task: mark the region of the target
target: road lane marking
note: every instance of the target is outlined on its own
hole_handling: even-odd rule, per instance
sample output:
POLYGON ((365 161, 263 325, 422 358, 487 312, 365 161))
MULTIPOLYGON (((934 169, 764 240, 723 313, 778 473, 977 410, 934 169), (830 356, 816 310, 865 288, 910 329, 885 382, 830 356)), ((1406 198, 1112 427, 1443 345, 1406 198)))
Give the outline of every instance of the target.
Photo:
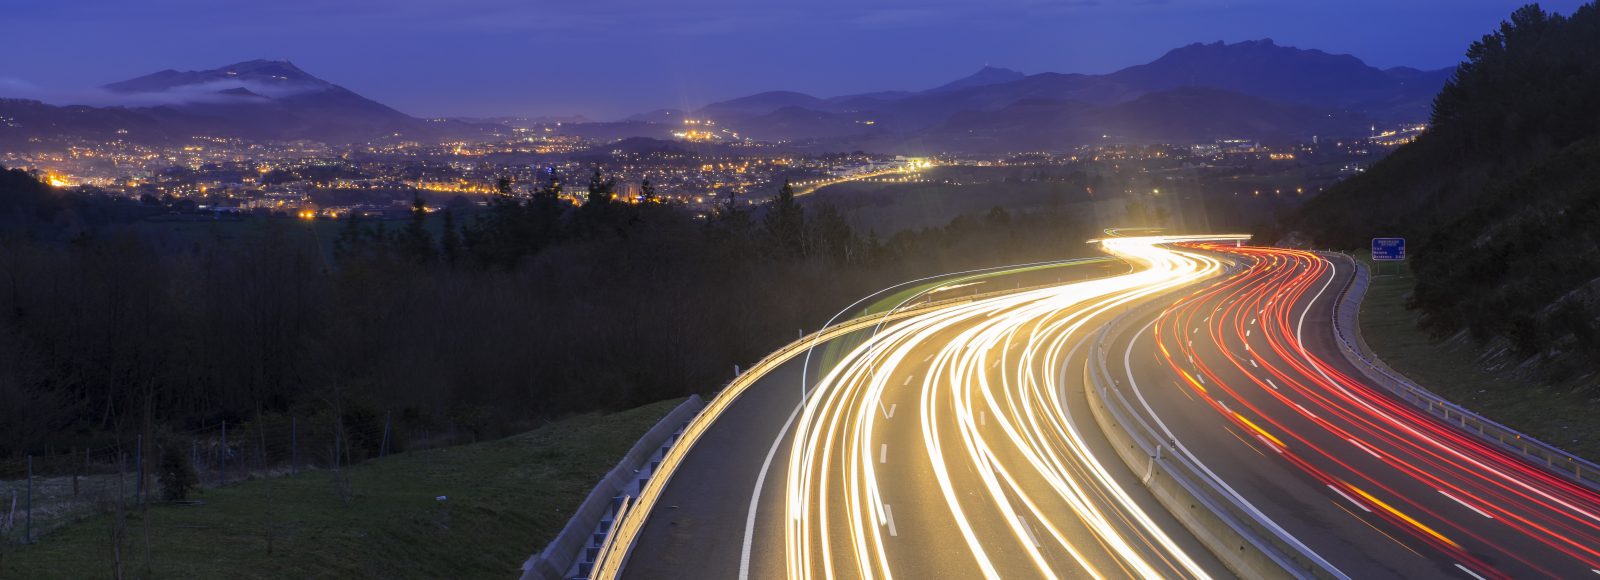
POLYGON ((1000 364, 1001 360, 997 359, 991 364, 990 369, 992 369, 996 367, 1000 364))
POLYGON ((1341 490, 1329 483, 1327 487, 1348 501, 1366 512, 1371 513, 1372 510, 1341 490))
POLYGON ((923 362, 928 362, 934 355, 935 354, 931 354, 929 355, 923 359, 923 362))
POLYGON ((979 422, 981 426, 986 426, 986 412, 980 410, 979 415, 979 422))
MULTIPOLYGON (((884 414, 886 419, 892 419, 896 409, 897 404, 890 404, 884 414)), ((881 407, 881 401, 880 404, 881 407)))
POLYGON ((1259 366, 1256 361, 1255 359, 1250 359, 1250 363, 1252 367, 1259 368, 1259 366))
POLYGON ((1248 328, 1244 336, 1248 337, 1250 336, 1252 331, 1249 329, 1248 328))
POLYGON ((913 377, 908 375, 904 380, 902 383, 902 386, 907 386, 912 378, 913 377))
POLYGON ((1382 456, 1367 446, 1352 438, 1347 438, 1347 441, 1374 457, 1381 460, 1382 456))
POLYGON ((1023 516, 1019 514, 1017 517, 1020 524, 1031 542, 1035 548, 1042 547, 1034 532, 1031 527, 1023 516))
POLYGON ((1439 493, 1488 519, 1494 519, 1493 516, 1443 490, 1438 490, 1439 493))
POLYGON ((1344 506, 1335 502, 1329 502, 1334 504, 1335 506, 1355 519, 1386 538, 1420 558, 1425 557, 1418 552, 1388 533, 1376 527, 1366 520, 1361 518, 1344 506))
POLYGON ((766 478, 779 446, 786 440, 786 436, 803 407, 802 403, 796 406, 774 440, 763 462, 753 490, 747 510, 745 529, 741 551, 740 570, 739 576, 740 580, 747 580, 749 576, 749 568, 754 528, 760 499, 766 478))
POLYGON ((887 445, 886 443, 880 445, 880 464, 886 464, 887 445))
POLYGON ((897 536, 897 532, 894 521, 891 508, 889 504, 883 502, 882 507, 884 518, 884 522, 888 529, 890 536, 897 536))
POLYGON ((1295 406, 1308 416, 1315 419, 1319 417, 1301 405, 1295 402, 1295 406))
POLYGON ((1485 578, 1475 573, 1461 564, 1457 563, 1455 566, 1467 574, 1478 580, 1486 580, 1485 578))
POLYGON ((1275 390, 1279 390, 1279 387, 1270 379, 1265 379, 1265 380, 1269 386, 1275 390))
POLYGON ((1252 325, 1256 325, 1257 321, 1257 319, 1253 317, 1250 323, 1252 325))
POLYGON ((1224 426, 1225 430, 1247 448, 1261 456, 1266 457, 1255 445, 1251 444, 1240 435, 1237 431, 1230 427, 1224 426))

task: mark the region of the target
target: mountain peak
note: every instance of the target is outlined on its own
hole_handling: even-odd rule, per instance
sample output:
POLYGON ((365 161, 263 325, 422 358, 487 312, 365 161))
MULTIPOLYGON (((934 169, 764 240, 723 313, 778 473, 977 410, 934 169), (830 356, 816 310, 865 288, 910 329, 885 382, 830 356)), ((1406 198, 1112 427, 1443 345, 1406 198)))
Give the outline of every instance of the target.
POLYGON ((983 86, 999 84, 1020 80, 1025 77, 1024 73, 1015 70, 985 65, 975 73, 927 91, 931 93, 951 91, 983 86))
POLYGON ((1174 49, 1152 62, 1127 68, 1107 76, 1111 79, 1146 90, 1166 90, 1186 86, 1207 86, 1295 102, 1327 102, 1331 95, 1349 95, 1351 101, 1336 104, 1351 105, 1364 98, 1366 92, 1381 92, 1393 89, 1394 78, 1353 56, 1279 45, 1269 38, 1231 43, 1219 41, 1210 44, 1196 43, 1174 49))
POLYGON ((226 72, 234 72, 240 74, 255 74, 276 75, 294 78, 311 79, 316 79, 296 66, 289 60, 273 60, 257 59, 237 63, 216 69, 226 72))
POLYGON ((181 71, 169 69, 148 75, 109 84, 103 87, 113 92, 124 93, 160 93, 187 86, 198 85, 238 83, 308 86, 327 88, 332 84, 307 73, 288 61, 258 59, 240 62, 214 69, 194 71, 181 71))

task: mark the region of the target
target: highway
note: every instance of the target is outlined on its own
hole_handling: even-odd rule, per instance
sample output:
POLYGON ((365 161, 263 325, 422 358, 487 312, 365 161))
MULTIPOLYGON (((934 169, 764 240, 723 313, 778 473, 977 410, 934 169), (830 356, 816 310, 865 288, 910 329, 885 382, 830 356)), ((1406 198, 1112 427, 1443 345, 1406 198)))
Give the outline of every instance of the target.
POLYGON ((734 577, 1029 577, 1134 576, 1148 578, 1201 578, 1229 573, 1156 503, 1105 442, 1083 403, 1084 345, 1102 323, 1132 306, 1220 274, 1222 262, 1199 254, 1170 252, 1155 245, 1170 238, 1107 240, 1104 248, 1136 266, 1130 274, 1030 290, 951 306, 840 339, 833 364, 797 358, 770 372, 724 411, 684 458, 639 531, 621 576, 628 578, 734 577))
MULTIPOLYGON (((1170 450, 1198 466, 1207 484, 1248 509, 1255 526, 1325 565, 1324 575, 1339 578, 1461 578, 1588 577, 1600 574, 1600 494, 1540 469, 1362 383, 1335 343, 1332 306, 1354 272, 1352 262, 1303 251, 1247 247, 1205 239, 1152 236, 1101 240, 1102 248, 1133 266, 1126 274, 1026 289, 907 312, 892 321, 839 334, 762 372, 711 418, 645 510, 629 514, 621 578, 1227 577, 1233 574, 1159 504, 1115 452, 1087 407, 1088 360, 1104 351, 1113 385, 1170 450), (1099 330, 1115 319, 1126 330, 1099 343, 1099 330)), ((895 295, 902 308, 973 279, 950 276, 895 295)))
POLYGON ((1335 298, 1354 274, 1353 263, 1305 251, 1211 245, 1203 247, 1215 256, 1249 263, 1251 267, 1223 281, 1198 286, 1164 310, 1148 314, 1108 347, 1111 371, 1125 395, 1138 402, 1146 419, 1159 426, 1168 443, 1207 468, 1224 485, 1349 578, 1457 577, 1462 578, 1600 577, 1600 494, 1541 469, 1363 383, 1357 370, 1339 354, 1330 321, 1335 298))

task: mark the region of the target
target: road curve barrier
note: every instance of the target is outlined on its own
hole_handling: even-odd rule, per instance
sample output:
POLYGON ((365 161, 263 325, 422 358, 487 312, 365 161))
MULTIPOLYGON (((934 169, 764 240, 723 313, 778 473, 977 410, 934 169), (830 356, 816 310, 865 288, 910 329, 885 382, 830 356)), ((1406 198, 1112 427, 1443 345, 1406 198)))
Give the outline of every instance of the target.
POLYGON ((705 432, 742 394, 768 373, 810 349, 855 332, 959 304, 1072 283, 1066 282, 1023 287, 908 305, 901 309, 859 317, 826 327, 790 343, 760 360, 725 386, 683 430, 677 442, 665 454, 626 512, 622 516, 596 559, 597 565, 588 577, 597 580, 617 579, 625 565, 632 548, 672 475, 705 432))
POLYGON ((1380 386, 1396 397, 1490 443, 1517 454, 1527 461, 1600 492, 1600 465, 1589 461, 1453 403, 1417 384, 1384 363, 1365 342, 1359 327, 1360 306, 1371 280, 1370 269, 1350 256, 1340 253, 1320 253, 1326 260, 1340 259, 1349 261, 1356 269, 1356 274, 1340 294, 1332 315, 1337 341, 1342 355, 1358 369, 1372 384, 1380 386))
POLYGON ((1231 571, 1243 578, 1346 578, 1341 572, 1298 542, 1282 536, 1258 512, 1218 487, 1202 470, 1161 438, 1159 432, 1139 415, 1109 372, 1105 358, 1110 339, 1133 329, 1136 319, 1165 307, 1166 301, 1158 297, 1108 322, 1091 342, 1085 388, 1092 416, 1125 463, 1162 505, 1231 571))
POLYGON ((644 473, 645 464, 663 446, 675 446, 674 435, 699 413, 706 403, 697 395, 692 395, 661 419, 637 441, 618 464, 601 479, 557 535, 539 552, 529 557, 522 567, 522 580, 554 580, 568 578, 567 573, 585 557, 590 549, 603 548, 615 534, 616 515, 628 513, 632 500, 626 494, 640 473, 644 473))

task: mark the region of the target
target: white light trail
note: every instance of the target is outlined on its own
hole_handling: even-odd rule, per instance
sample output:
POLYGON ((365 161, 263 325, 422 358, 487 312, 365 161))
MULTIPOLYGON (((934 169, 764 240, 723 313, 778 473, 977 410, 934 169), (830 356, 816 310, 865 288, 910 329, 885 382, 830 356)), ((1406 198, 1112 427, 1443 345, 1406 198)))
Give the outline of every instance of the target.
POLYGON ((886 479, 886 475, 910 462, 883 463, 887 414, 879 413, 886 389, 897 389, 896 399, 906 402, 905 389, 915 389, 916 415, 893 423, 901 430, 914 428, 904 421, 915 421, 939 500, 938 510, 920 506, 916 519, 952 522, 980 574, 994 579, 1019 565, 1016 556, 1001 562, 992 556, 1003 545, 1006 553, 1026 555, 1025 562, 1043 576, 1207 577, 1206 571, 1124 490, 1086 442, 1070 415, 1063 373, 1071 349, 1111 315, 1145 299, 1221 273, 1221 262, 1201 254, 1171 249, 1164 244, 1201 239, 1239 239, 1243 236, 1149 237, 1100 239, 1103 248, 1137 266, 1132 273, 975 301, 911 317, 883 329, 846 354, 813 389, 795 425, 786 478, 785 537, 787 574, 792 578, 893 578, 894 567, 882 529, 891 524, 887 508, 885 493, 927 483, 886 479), (901 365, 921 359, 932 363, 920 380, 890 381, 907 371, 901 365))

